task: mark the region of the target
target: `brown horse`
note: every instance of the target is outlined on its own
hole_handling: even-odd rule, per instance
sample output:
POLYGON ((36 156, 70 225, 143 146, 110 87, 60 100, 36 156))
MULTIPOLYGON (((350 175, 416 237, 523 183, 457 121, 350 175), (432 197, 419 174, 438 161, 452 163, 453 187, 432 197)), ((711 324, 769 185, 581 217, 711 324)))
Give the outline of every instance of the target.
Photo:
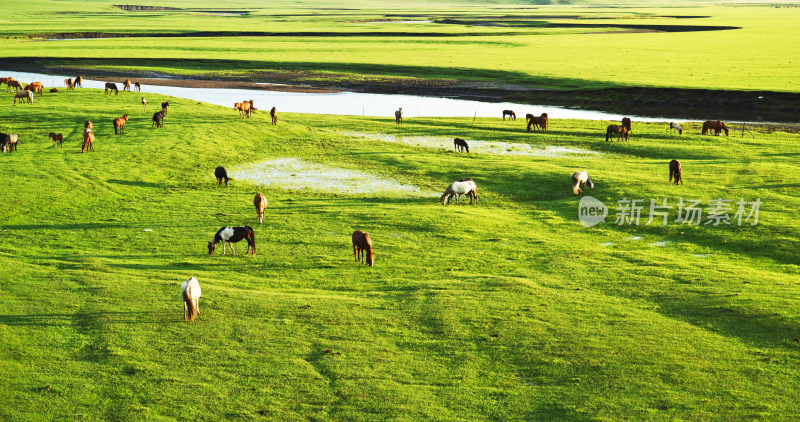
POLYGON ((270 115, 272 120, 272 125, 277 125, 277 122, 278 120, 276 107, 272 107, 270 111, 270 115))
POLYGON ((403 116, 402 107, 395 111, 396 124, 400 126, 403 122, 403 116))
POLYGON ((54 148, 57 148, 57 144, 63 148, 63 135, 61 134, 57 134, 53 132, 49 132, 49 138, 52 138, 54 143, 54 148))
POLYGON ((65 86, 67 86, 68 90, 74 90, 74 84, 72 78, 67 78, 69 79, 65 79, 64 84, 65 82, 65 86))
POLYGON ((227 172, 224 167, 220 166, 217 166, 214 173, 218 181, 218 185, 221 185, 223 180, 224 180, 225 184, 225 186, 228 186, 229 176, 228 178, 227 172))
POLYGON ((74 86, 77 87, 82 87, 82 76, 78 75, 75 79, 74 82, 74 86))
POLYGON ((251 111, 252 105, 252 100, 248 101, 246 101, 239 103, 235 103, 234 108, 239 111, 240 118, 250 118, 251 111))
POLYGON ((505 120, 506 116, 509 116, 509 120, 514 119, 512 120, 516 120, 516 115, 514 111, 510 110, 502 110, 503 120, 505 120))
POLYGON ((167 102, 163 102, 161 103, 161 107, 165 114, 167 113, 167 109, 168 109, 170 105, 168 101, 167 102))
POLYGON ((715 132, 715 136, 719 136, 721 131, 725 132, 726 136, 729 136, 729 129, 723 122, 719 121, 705 121, 703 124, 702 135, 706 135, 712 128, 715 132))
POLYGON ((162 109, 161 111, 154 113, 152 120, 153 120, 153 123, 151 127, 154 126, 157 128, 162 128, 163 126, 163 120, 165 116, 166 112, 166 109, 162 109))
POLYGON ((131 86, 131 82, 130 79, 126 79, 123 83, 123 92, 128 91, 130 91, 131 86))
POLYGON ((622 126, 625 127, 629 134, 630 132, 631 134, 631 122, 630 118, 626 117, 625 117, 621 119, 622 126))
POLYGON ((141 102, 143 106, 143 111, 146 111, 147 104, 147 100, 143 97, 141 97, 141 102))
POLYGON ((368 234, 360 230, 356 230, 352 235, 352 240, 355 262, 364 262, 366 259, 366 265, 373 266, 374 264, 374 253, 371 240, 368 234))
POLYGON ((22 84, 18 81, 12 79, 7 82, 7 91, 10 91, 11 88, 15 88, 18 91, 23 89, 23 88, 22 84))
POLYGON ((93 125, 91 121, 85 121, 85 128, 83 133, 84 135, 84 140, 81 152, 83 153, 89 150, 94 152, 93 143, 95 136, 92 131, 93 125))
POLYGON ((606 140, 608 142, 612 134, 618 134, 618 141, 624 136, 625 140, 629 140, 629 133, 627 129, 623 126, 617 125, 610 125, 607 127, 606 140))
POLYGON ((48 91, 51 93, 57 93, 59 92, 57 88, 52 88, 48 91))
POLYGON ((682 167, 679 161, 673 159, 669 164, 669 182, 672 183, 674 177, 675 185, 682 184, 682 167))
POLYGON ((134 81, 134 88, 139 92, 141 92, 141 86, 140 82, 136 81, 135 83, 134 81))
POLYGON ((38 93, 40 97, 43 95, 43 86, 41 82, 33 82, 25 87, 25 90, 34 91, 32 92, 38 93))
MULTIPOLYGON (((4 84, 4 83, 8 85, 8 82, 16 80, 12 77, 3 77, 1 78, 0 79, 0 85, 4 84)), ((7 89, 8 91, 8 87, 7 85, 7 89)))
POLYGON ((548 113, 542 113, 542 115, 538 117, 532 116, 528 119, 527 127, 527 131, 530 132, 532 127, 536 127, 538 125, 542 131, 546 131, 548 123, 548 113))
POLYGON ((115 83, 114 83, 109 82, 105 83, 105 94, 108 95, 109 95, 109 91, 113 90, 116 96, 117 94, 118 96, 118 89, 115 83))
POLYGON ((263 224, 264 215, 267 204, 267 200, 265 196, 261 193, 257 193, 254 198, 254 205, 256 209, 257 213, 257 218, 260 224, 263 224))
POLYGON ((128 115, 124 114, 122 117, 116 118, 113 121, 115 135, 118 135, 123 134, 124 125, 128 120, 128 115))

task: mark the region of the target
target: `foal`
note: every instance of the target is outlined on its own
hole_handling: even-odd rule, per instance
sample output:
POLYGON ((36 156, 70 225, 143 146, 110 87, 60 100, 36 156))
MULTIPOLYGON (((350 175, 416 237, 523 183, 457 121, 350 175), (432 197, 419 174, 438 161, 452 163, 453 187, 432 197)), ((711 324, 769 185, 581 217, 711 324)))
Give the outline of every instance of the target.
POLYGON ((53 139, 54 144, 54 148, 57 148, 57 144, 59 144, 63 149, 63 135, 61 134, 57 134, 53 132, 50 132, 49 137, 53 139))
POLYGON ((222 242, 223 246, 223 255, 225 255, 225 242, 227 242, 233 253, 235 256, 235 251, 232 244, 240 241, 244 239, 247 240, 248 248, 245 254, 248 254, 252 247, 252 254, 256 255, 256 248, 253 229, 248 226, 242 226, 238 227, 224 227, 218 230, 212 239, 208 244, 209 255, 214 253, 217 243, 222 242))
POLYGON ((352 235, 352 239, 355 261, 363 263, 366 259, 366 265, 374 266, 374 254, 371 240, 368 234, 360 230, 356 230, 352 235))

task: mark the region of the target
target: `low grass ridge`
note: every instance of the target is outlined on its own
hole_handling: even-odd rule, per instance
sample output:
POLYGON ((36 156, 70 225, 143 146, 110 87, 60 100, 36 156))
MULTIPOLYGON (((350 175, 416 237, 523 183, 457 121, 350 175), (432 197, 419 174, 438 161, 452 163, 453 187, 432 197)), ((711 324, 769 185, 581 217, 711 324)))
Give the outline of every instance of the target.
POLYGON ((524 123, 485 119, 408 118, 400 127, 392 119, 282 113, 278 127, 271 127, 266 111, 241 121, 232 109, 147 93, 150 104, 171 101, 163 130, 150 128, 152 111, 142 112, 138 94, 103 95, 99 90, 81 89, 38 97, 33 105, 11 106, 10 94, 0 94, 0 131, 20 133, 19 152, 0 155, 0 177, 12 188, 0 190, 0 276, 0 418, 10 420, 72 419, 261 418, 273 419, 566 420, 678 418, 683 419, 783 418, 798 413, 798 294, 796 164, 798 134, 756 132, 756 137, 700 137, 698 124, 688 125, 682 137, 667 134, 665 123, 635 123, 630 143, 604 143, 604 122, 552 120, 548 133, 525 133, 524 123), (464 176, 478 182, 481 205, 439 206, 435 198, 406 199, 264 189, 269 201, 264 225, 257 225, 251 197, 260 188, 234 179, 228 188, 217 187, 212 171, 218 165, 231 166, 288 156, 387 176, 435 191, 464 176), (587 230, 579 225, 568 176, 586 168, 598 184, 590 194, 611 205, 623 198, 760 198, 764 203, 757 227, 616 226, 610 222, 587 230), (521 157, 439 151, 386 142, 353 141, 342 133, 353 131, 400 136, 435 136, 574 147, 602 152, 598 157, 521 157), (206 255, 205 244, 220 226, 246 224, 255 227, 259 255, 206 255), (182 323, 178 284, 195 275, 204 289, 197 323, 182 323), (377 249, 375 268, 354 264, 349 235, 358 228, 369 232, 377 249), (87 118, 95 123, 96 153, 80 154, 80 131, 87 118), (685 184, 677 187, 667 184, 667 162, 674 157, 683 161, 685 184), (125 136, 114 136, 111 118, 130 114, 125 136), (64 149, 54 150, 46 135, 51 131, 65 134, 64 149))

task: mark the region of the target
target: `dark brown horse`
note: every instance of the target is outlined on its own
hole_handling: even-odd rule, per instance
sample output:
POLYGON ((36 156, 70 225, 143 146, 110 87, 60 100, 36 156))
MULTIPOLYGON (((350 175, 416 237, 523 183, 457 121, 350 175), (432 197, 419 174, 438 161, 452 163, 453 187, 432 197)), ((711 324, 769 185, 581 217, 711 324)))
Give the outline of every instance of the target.
POLYGON ((166 109, 163 109, 158 112, 154 113, 152 120, 153 120, 153 123, 151 127, 154 126, 157 128, 162 128, 163 126, 163 120, 165 116, 166 112, 166 109))
POLYGON ((455 138, 454 141, 454 146, 456 151, 459 152, 463 152, 465 149, 467 153, 469 153, 469 149, 468 144, 464 140, 459 138, 455 138))
POLYGON ((57 93, 59 92, 57 88, 52 88, 48 91, 51 93, 57 93))
POLYGON ((625 140, 629 140, 629 134, 628 130, 624 127, 619 125, 610 125, 607 127, 606 140, 608 142, 612 134, 618 134, 618 141, 624 136, 625 140))
POLYGON ((679 161, 673 159, 669 164, 669 182, 672 183, 674 178, 675 185, 682 184, 682 167, 679 161))
POLYGON ((625 127, 629 134, 630 132, 631 134, 631 122, 630 118, 626 117, 625 117, 621 119, 622 126, 625 127))
POLYGON ((125 124, 128 120, 128 115, 124 114, 122 117, 116 118, 113 121, 115 135, 118 135, 123 134, 123 129, 125 124))
POLYGON ((721 131, 725 132, 726 136, 729 136, 729 129, 723 122, 719 121, 705 121, 703 124, 702 135, 707 135, 712 128, 715 132, 715 136, 719 136, 721 131))
POLYGON ((15 88, 18 91, 23 89, 23 88, 22 84, 18 81, 12 79, 7 82, 7 90, 8 92, 11 88, 15 88))
POLYGON ((366 265, 373 266, 374 264, 374 253, 371 240, 368 234, 360 230, 356 230, 351 236, 352 240, 355 262, 362 262, 366 261, 366 265))
POLYGON ((229 186, 228 185, 229 178, 226 171, 224 167, 220 166, 217 166, 214 173, 218 181, 218 185, 221 185, 223 180, 224 180, 225 184, 225 186, 229 186))
POLYGON ((509 116, 509 120, 514 119, 512 120, 516 120, 516 116, 514 111, 510 110, 503 110, 502 112, 503 116, 503 120, 505 120, 506 116, 509 116))
POLYGON ((530 132, 532 127, 539 126, 542 131, 546 131, 548 123, 548 113, 542 113, 540 117, 532 116, 528 118, 527 127, 527 131, 530 132))
POLYGON ((105 83, 105 94, 108 95, 111 93, 109 91, 113 90, 116 96, 117 94, 118 96, 118 89, 115 83, 114 83, 109 82, 105 83))
POLYGON ((164 112, 164 114, 166 114, 170 104, 169 104, 168 100, 167 102, 163 102, 161 103, 161 107, 164 112))
POLYGON ((134 88, 139 92, 141 92, 141 86, 140 82, 136 81, 135 83, 134 81, 134 88))
POLYGON ((272 107, 270 111, 270 115, 272 120, 272 125, 277 125, 278 118, 277 113, 276 107, 272 107))
POLYGON ((256 246, 254 236, 254 232, 252 228, 248 226, 242 226, 238 227, 224 227, 218 230, 212 239, 208 244, 209 255, 213 253, 217 243, 222 242, 223 246, 223 256, 225 253, 225 243, 227 242, 233 253, 235 256, 235 251, 232 244, 240 241, 244 239, 248 244, 246 255, 252 250, 252 254, 256 255, 256 246))
POLYGON ((74 86, 77 87, 82 87, 82 77, 83 76, 79 75, 75 78, 74 82, 74 86))
POLYGON ((49 138, 52 138, 54 143, 54 148, 56 148, 57 144, 61 147, 63 148, 63 135, 61 134, 57 134, 53 132, 49 132, 49 138))

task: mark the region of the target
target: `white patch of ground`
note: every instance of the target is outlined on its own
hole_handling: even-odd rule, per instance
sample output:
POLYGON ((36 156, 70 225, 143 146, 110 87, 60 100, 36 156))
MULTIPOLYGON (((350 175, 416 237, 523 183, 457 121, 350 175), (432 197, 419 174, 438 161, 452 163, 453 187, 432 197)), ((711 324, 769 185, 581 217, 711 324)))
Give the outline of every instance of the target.
MULTIPOLYGON (((547 157, 586 156, 594 157, 601 154, 596 151, 558 146, 535 145, 494 141, 486 141, 465 139, 470 149, 470 153, 478 153, 496 155, 513 155, 547 157)), ((354 132, 342 132, 344 136, 363 138, 367 140, 375 140, 402 144, 417 147, 442 150, 454 150, 453 138, 444 137, 408 136, 398 136, 386 134, 374 134, 354 132)))
POLYGON ((328 166, 294 158, 280 158, 236 167, 229 174, 233 179, 249 181, 265 187, 271 187, 289 190, 309 190, 317 192, 369 195, 390 194, 394 196, 409 197, 424 197, 439 196, 436 192, 424 191, 417 186, 403 183, 393 179, 381 177, 360 171, 328 166))
POLYGON ((612 246, 613 244, 613 242, 609 242, 601 244, 601 246, 612 246))
POLYGON ((693 254, 694 257, 702 258, 710 256, 707 254, 693 254))
POLYGON ((627 239, 630 240, 639 240, 643 238, 640 236, 634 236, 627 239))
POLYGON ((667 242, 668 241, 657 241, 659 242, 655 242, 651 243, 651 246, 658 246, 656 247, 666 246, 667 242))

